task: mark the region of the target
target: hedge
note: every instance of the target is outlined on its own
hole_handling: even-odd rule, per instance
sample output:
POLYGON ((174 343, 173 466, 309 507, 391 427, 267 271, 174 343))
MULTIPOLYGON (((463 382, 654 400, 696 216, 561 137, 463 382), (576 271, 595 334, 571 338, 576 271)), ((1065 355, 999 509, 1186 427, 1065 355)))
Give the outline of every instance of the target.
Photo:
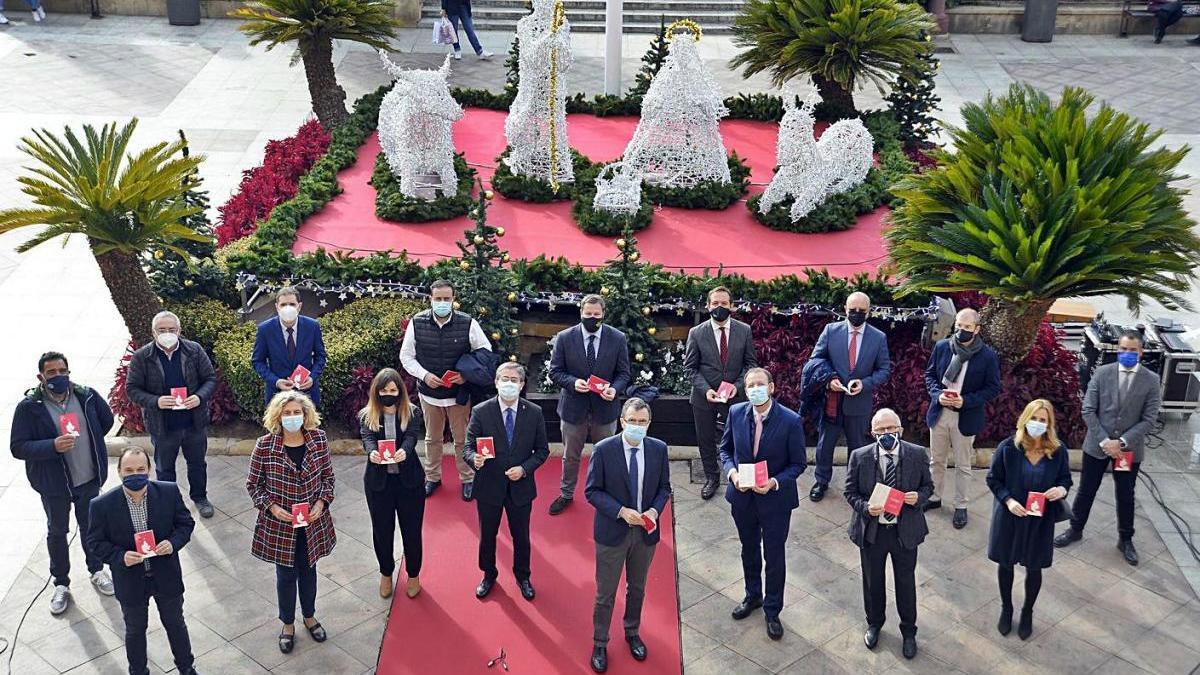
POLYGON ((556 192, 549 183, 540 179, 527 176, 514 174, 505 161, 512 148, 506 146, 505 150, 495 159, 496 168, 491 180, 491 184, 495 191, 507 198, 534 203, 546 203, 571 199, 575 196, 578 188, 590 184, 590 177, 594 177, 593 162, 572 147, 570 150, 575 181, 561 184, 556 192))
POLYGON ((438 191, 438 197, 432 200, 411 197, 401 192, 399 180, 392 171, 384 152, 379 152, 370 183, 376 190, 376 216, 384 220, 403 222, 425 222, 450 219, 466 214, 474 202, 471 195, 477 172, 468 165, 462 152, 455 154, 453 162, 457 178, 456 194, 447 196, 438 191))

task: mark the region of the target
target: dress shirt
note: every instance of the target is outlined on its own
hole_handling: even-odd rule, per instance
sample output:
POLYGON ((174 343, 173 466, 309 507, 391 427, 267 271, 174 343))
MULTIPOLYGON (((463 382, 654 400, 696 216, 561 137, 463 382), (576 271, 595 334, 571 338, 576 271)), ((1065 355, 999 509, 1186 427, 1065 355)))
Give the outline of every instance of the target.
MULTIPOLYGON (((141 502, 136 502, 130 497, 128 492, 125 492, 126 500, 135 534, 144 531, 148 529, 148 490, 142 497, 141 502)), ((148 560, 143 560, 142 564, 145 570, 149 571, 150 565, 148 560)), ((135 551, 140 555, 142 551, 135 551)))
POLYGON ((583 338, 583 352, 586 359, 587 352, 588 340, 593 337, 595 338, 594 347, 597 359, 600 351, 602 327, 597 329, 594 333, 588 332, 581 324, 580 328, 583 338))
POLYGON ((622 440, 624 448, 624 454, 627 471, 629 466, 633 448, 638 449, 638 486, 633 510, 641 514, 641 506, 642 502, 646 468, 645 449, 644 441, 635 446, 630 445, 627 438, 622 433, 622 440))
MULTIPOLYGON (((410 320, 404 335, 400 352, 400 358, 403 368, 411 375, 422 382, 429 371, 422 367, 416 358, 415 326, 410 320)), ((477 320, 472 318, 469 330, 469 348, 471 352, 481 348, 491 350, 491 345, 477 320)), ((428 397, 421 393, 419 397, 422 402, 438 407, 451 407, 457 404, 455 398, 440 399, 428 397)), ((443 321, 434 315, 434 320, 439 326, 443 326, 450 321, 450 317, 443 321)), ((438 378, 443 374, 435 374, 438 378)))
POLYGON ((863 334, 866 327, 865 323, 857 328, 850 324, 849 320, 846 320, 847 332, 847 344, 846 342, 847 356, 849 353, 849 348, 851 341, 853 335, 857 334, 856 347, 856 357, 855 361, 857 362, 857 358, 861 353, 863 342, 863 334))
POLYGON ((299 336, 299 314, 296 320, 290 327, 280 318, 280 324, 284 342, 286 348, 288 337, 288 329, 294 329, 293 334, 293 338, 298 344, 299 336))
POLYGON ((714 341, 717 347, 718 355, 720 351, 721 334, 720 329, 725 327, 726 335, 727 350, 729 348, 731 339, 731 331, 732 323, 730 319, 727 319, 724 324, 719 323, 714 319, 709 318, 713 329, 714 341))
MULTIPOLYGON (((1119 398, 1122 390, 1123 380, 1128 377, 1135 377, 1137 372, 1140 367, 1140 363, 1136 363, 1132 368, 1126 368, 1118 364, 1118 401, 1122 406, 1125 402, 1119 398)), ((1122 448, 1125 448, 1127 444, 1123 436, 1119 439, 1122 448)), ((1132 387, 1132 379, 1129 386, 1132 387)))

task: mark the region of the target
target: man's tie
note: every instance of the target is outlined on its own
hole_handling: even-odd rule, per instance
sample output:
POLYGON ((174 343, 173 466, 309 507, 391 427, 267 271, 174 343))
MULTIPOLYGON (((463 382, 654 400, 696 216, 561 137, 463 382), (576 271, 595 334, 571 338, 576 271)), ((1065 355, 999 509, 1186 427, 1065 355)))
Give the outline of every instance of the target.
POLYGON ((286 329, 287 335, 287 340, 286 345, 288 353, 289 359, 294 362, 296 358, 297 348, 294 335, 295 329, 294 327, 289 327, 286 329))
MULTIPOLYGON (((889 453, 885 453, 886 466, 885 469, 884 483, 888 486, 894 488, 896 487, 896 466, 894 454, 889 453)), ((896 517, 885 513, 883 518, 888 521, 893 521, 896 517)))
POLYGON ((756 460, 763 428, 763 422, 762 415, 754 410, 755 429, 753 445, 753 456, 756 460))
POLYGON ((1132 381, 1133 370, 1121 370, 1121 379, 1119 389, 1118 406, 1122 405, 1126 401, 1132 381))
POLYGON ((595 374, 596 359, 597 359, 595 344, 596 338, 595 334, 588 336, 588 343, 586 352, 587 366, 589 375, 595 374))
POLYGON ((858 344, 857 345, 858 335, 858 330, 852 330, 851 333, 848 352, 848 357, 850 369, 853 370, 856 364, 858 344))
POLYGON ((631 497, 635 503, 633 508, 641 513, 641 505, 638 496, 639 474, 638 448, 634 447, 630 449, 629 473, 631 497))
POLYGON ((514 439, 515 419, 515 413, 513 408, 507 408, 505 411, 505 425, 507 441, 510 448, 511 448, 514 439))
POLYGON ((724 364, 728 361, 728 345, 727 341, 726 326, 719 327, 720 332, 719 341, 719 354, 721 362, 724 364))

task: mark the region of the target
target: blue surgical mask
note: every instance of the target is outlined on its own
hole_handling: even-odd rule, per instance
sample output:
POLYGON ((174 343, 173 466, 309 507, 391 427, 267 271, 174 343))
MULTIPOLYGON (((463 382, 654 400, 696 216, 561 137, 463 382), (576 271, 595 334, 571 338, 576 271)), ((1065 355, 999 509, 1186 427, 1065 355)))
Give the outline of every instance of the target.
POLYGON ((644 426, 631 424, 626 424, 624 427, 624 435, 631 445, 639 444, 646 437, 648 430, 648 426, 644 426))
POLYGON ((295 432, 301 430, 304 424, 305 415, 290 415, 281 417, 281 425, 286 431, 295 432))
POLYGON ((879 445, 886 451, 890 451, 897 445, 898 437, 896 433, 886 433, 877 437, 879 445))
POLYGON ((746 387, 746 394, 751 404, 757 406, 765 404, 769 399, 768 387, 760 385, 758 386, 746 387))
POLYGON ((140 491, 148 485, 149 477, 147 474, 133 474, 122 477, 122 483, 125 488, 131 491, 140 491))
POLYGON ((1138 364, 1140 358, 1138 352, 1118 352, 1117 359, 1121 366, 1125 368, 1132 368, 1138 364))
POLYGON ((1035 420, 1031 420, 1025 423, 1025 430, 1027 434, 1034 438, 1038 438, 1045 434, 1048 427, 1047 423, 1035 420))
POLYGON ((50 393, 60 396, 66 393, 70 387, 70 380, 68 375, 59 375, 50 378, 45 381, 46 386, 50 393))
POLYGON ((520 395, 521 385, 515 382, 503 381, 498 384, 497 388, 500 398, 507 401, 515 400, 520 395))
POLYGON ((432 301, 431 305, 433 313, 440 318, 444 318, 450 315, 453 310, 452 301, 432 301))

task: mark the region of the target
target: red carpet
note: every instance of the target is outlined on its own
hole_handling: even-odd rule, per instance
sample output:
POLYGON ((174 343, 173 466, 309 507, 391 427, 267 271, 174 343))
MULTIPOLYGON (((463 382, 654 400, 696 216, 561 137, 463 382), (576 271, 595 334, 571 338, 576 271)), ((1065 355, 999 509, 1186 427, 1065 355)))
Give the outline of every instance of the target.
MULTIPOLYGON (((855 227, 843 232, 809 235, 773 231, 756 222, 742 202, 722 211, 658 208, 651 225, 638 235, 644 260, 695 273, 723 266, 757 280, 798 272, 803 267, 828 268, 836 277, 875 271, 887 256, 880 236, 886 207, 861 217, 855 227)), ((301 225, 293 251, 298 254, 322 247, 368 253, 383 250, 407 250, 410 256, 426 264, 459 253, 454 243, 469 225, 468 218, 420 224, 392 223, 375 218, 375 189, 368 184, 380 146, 374 134, 359 151, 357 162, 338 176, 344 192, 301 225)), ((497 196, 489 211, 489 222, 507 228, 503 244, 514 258, 534 258, 540 254, 563 257, 586 266, 600 266, 616 252, 609 237, 585 235, 570 217, 570 203, 530 204, 497 196)), ((486 182, 493 172, 494 160, 506 146, 503 131, 504 112, 470 108, 454 128, 455 141, 486 182)), ((761 192, 774 168, 777 125, 734 119, 720 124, 727 150, 736 150, 752 168, 751 194, 761 192)), ((621 155, 636 126, 637 118, 570 115, 569 132, 572 146, 595 161, 609 161, 621 155)))
MULTIPOLYGON (((592 647, 592 612, 595 589, 594 541, 591 532, 594 511, 582 495, 587 466, 585 459, 574 504, 559 516, 549 517, 547 508, 558 493, 562 460, 552 457, 536 473, 539 495, 533 506, 531 528, 532 550, 532 581, 538 594, 533 602, 523 600, 511 573, 512 551, 506 522, 502 522, 497 547, 498 583, 483 602, 474 597, 474 589, 481 577, 477 564, 478 529, 475 504, 461 501, 453 461, 448 457, 444 464, 445 486, 425 507, 422 593, 412 600, 403 593, 404 579, 400 574, 376 672, 380 675, 457 675, 461 673, 504 673, 499 664, 489 670, 485 665, 504 648, 511 674, 546 675, 591 672, 588 662, 592 647)), ((650 656, 645 663, 635 663, 623 639, 624 584, 619 588, 611 631, 608 673, 639 675, 681 673, 681 647, 672 509, 669 504, 661 520, 661 537, 649 575, 640 632, 650 656)))

